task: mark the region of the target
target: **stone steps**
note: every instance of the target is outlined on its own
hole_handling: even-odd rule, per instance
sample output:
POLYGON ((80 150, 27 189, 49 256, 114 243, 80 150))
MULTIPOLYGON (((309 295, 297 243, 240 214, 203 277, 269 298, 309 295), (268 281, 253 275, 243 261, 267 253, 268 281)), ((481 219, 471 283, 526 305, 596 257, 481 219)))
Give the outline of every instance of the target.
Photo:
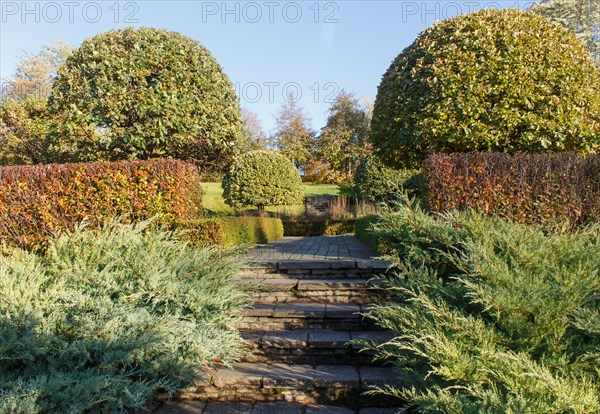
POLYGON ((337 279, 344 278, 353 279, 369 278, 377 274, 385 273, 389 267, 389 262, 382 260, 318 260, 310 261, 304 260, 258 261, 250 262, 245 271, 240 274, 240 278, 258 280, 276 278, 317 279, 337 279))
MULTIPOLYGON (((363 395, 372 385, 404 386, 396 371, 380 362, 374 363, 366 352, 359 352, 360 346, 349 341, 356 340, 372 340, 378 343, 391 339, 391 335, 364 316, 371 304, 385 300, 385 293, 372 277, 387 270, 389 263, 381 260, 359 259, 331 260, 280 260, 290 243, 304 243, 303 251, 289 254, 306 258, 312 252, 329 251, 330 247, 314 245, 329 239, 316 238, 309 240, 294 239, 269 246, 259 246, 237 282, 254 299, 254 305, 243 311, 237 326, 246 340, 249 351, 244 360, 228 366, 217 366, 208 379, 199 382, 193 390, 180 396, 189 402, 181 401, 165 404, 164 409, 170 404, 196 404, 189 412, 176 407, 161 414, 199 413, 292 414, 387 414, 399 412, 394 408, 364 408, 369 407, 394 407, 399 404, 397 399, 363 395), (267 260, 271 255, 279 260, 267 260)), ((336 238, 331 241, 332 246, 348 238, 336 238)), ((355 243, 353 252, 360 252, 362 248, 355 243)))
POLYGON ((277 331, 303 329, 326 329, 352 331, 381 330, 369 319, 361 315, 369 309, 369 305, 353 303, 284 303, 282 304, 256 304, 251 308, 242 311, 242 320, 238 322, 237 328, 241 330, 252 330, 259 326, 265 331, 277 331))
POLYGON ((398 414, 398 408, 380 408, 372 407, 362 408, 354 410, 349 408, 335 406, 321 405, 304 405, 299 403, 277 402, 259 402, 255 403, 235 402, 230 403, 224 402, 217 402, 209 403, 197 401, 172 401, 164 405, 161 409, 157 411, 157 414, 398 414))
POLYGON ((277 303, 366 303, 385 300, 383 290, 378 289, 379 284, 364 278, 300 279, 288 276, 286 277, 254 280, 250 279, 243 279, 237 282, 249 293, 256 303, 262 303, 266 304, 277 303))
POLYGON ((390 339, 392 335, 385 331, 343 331, 298 329, 300 330, 267 332, 261 331, 248 331, 242 332, 242 336, 247 340, 250 347, 250 354, 246 357, 245 362, 276 362, 302 364, 329 364, 360 365, 372 365, 372 354, 365 352, 359 352, 360 346, 349 341, 356 340, 373 340, 379 344, 390 339))
MULTIPOLYGON (((218 367, 211 376, 210 383, 203 383, 197 387, 196 392, 204 401, 267 402, 283 401, 307 404, 343 404, 351 407, 363 405, 372 402, 360 395, 372 385, 393 385, 401 387, 403 385, 396 372, 391 367, 356 366, 346 365, 263 363, 240 362, 228 367, 218 367)), ((378 396, 376 400, 381 401, 382 397, 378 396)))

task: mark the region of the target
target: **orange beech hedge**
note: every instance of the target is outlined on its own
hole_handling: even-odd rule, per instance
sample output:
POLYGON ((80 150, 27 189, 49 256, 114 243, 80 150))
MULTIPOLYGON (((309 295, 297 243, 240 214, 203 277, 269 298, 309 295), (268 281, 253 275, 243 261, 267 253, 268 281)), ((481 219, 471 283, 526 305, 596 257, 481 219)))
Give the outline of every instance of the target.
POLYGON ((60 230, 73 229, 77 223, 86 220, 89 226, 95 228, 118 216, 125 223, 141 221, 156 215, 165 223, 198 217, 202 194, 196 167, 178 160, 157 159, 146 161, 132 161, 73 164, 60 164, 0 167, 0 241, 32 250, 44 249, 49 236, 60 230))
POLYGON ((600 220, 600 156, 596 154, 581 156, 574 154, 517 154, 474 152, 476 153, 432 154, 423 162, 423 171, 427 188, 427 202, 430 210, 439 212, 452 209, 465 210, 470 209, 524 223, 564 223, 571 226, 600 220))

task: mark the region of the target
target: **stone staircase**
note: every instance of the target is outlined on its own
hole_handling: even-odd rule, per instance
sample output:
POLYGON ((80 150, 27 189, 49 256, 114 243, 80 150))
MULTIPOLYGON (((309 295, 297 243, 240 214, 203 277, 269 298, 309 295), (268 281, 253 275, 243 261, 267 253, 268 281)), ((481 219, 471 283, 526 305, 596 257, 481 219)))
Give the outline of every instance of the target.
POLYGON ((358 352, 359 346, 348 341, 359 339, 384 340, 392 337, 389 333, 380 329, 361 315, 371 304, 384 298, 378 285, 369 283, 369 278, 386 270, 387 262, 375 260, 352 260, 297 260, 255 261, 249 269, 241 275, 239 282, 254 298, 256 304, 244 312, 239 328, 251 349, 246 359, 229 367, 219 367, 208 382, 198 385, 196 395, 210 406, 229 402, 229 407, 247 405, 255 411, 221 411, 226 412, 286 413, 290 412, 309 413, 390 413, 396 411, 376 406, 390 406, 398 401, 385 401, 381 396, 367 397, 362 395, 370 386, 387 384, 402 386, 399 376, 389 367, 372 363, 369 355, 358 352), (268 411, 271 406, 280 408, 268 411))

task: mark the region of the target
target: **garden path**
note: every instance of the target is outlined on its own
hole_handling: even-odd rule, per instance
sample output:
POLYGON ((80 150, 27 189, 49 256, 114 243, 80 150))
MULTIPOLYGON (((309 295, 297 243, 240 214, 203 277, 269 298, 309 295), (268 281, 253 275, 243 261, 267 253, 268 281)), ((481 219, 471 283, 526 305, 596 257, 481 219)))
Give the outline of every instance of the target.
POLYGON ((358 352, 359 346, 348 341, 369 339, 381 342, 391 338, 390 334, 362 315, 371 304, 386 299, 380 284, 368 281, 372 276, 386 271, 390 263, 375 259, 367 246, 353 236, 325 236, 321 237, 286 237, 270 244, 257 246, 246 254, 247 267, 236 283, 243 286, 254 298, 255 304, 245 311, 238 327, 251 349, 246 359, 229 367, 219 367, 205 383, 198 384, 195 393, 186 394, 186 401, 174 401, 165 403, 156 414, 237 414, 389 414, 398 412, 393 406, 397 401, 386 401, 379 397, 365 397, 362 393, 372 385, 389 384, 402 387, 402 381, 392 368, 381 363, 373 363, 368 354, 358 352))
POLYGON ((268 244, 260 245, 249 251, 246 257, 249 262, 292 260, 350 260, 354 259, 367 260, 371 259, 373 254, 369 248, 357 238, 352 236, 319 236, 317 237, 285 237, 277 241, 268 244))

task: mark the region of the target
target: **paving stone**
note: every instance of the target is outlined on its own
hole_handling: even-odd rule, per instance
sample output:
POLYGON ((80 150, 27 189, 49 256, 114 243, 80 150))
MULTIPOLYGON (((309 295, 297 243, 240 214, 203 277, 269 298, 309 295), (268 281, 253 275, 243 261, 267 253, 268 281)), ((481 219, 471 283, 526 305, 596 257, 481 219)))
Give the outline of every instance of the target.
POLYGON ((304 270, 321 269, 328 269, 332 266, 330 262, 325 260, 289 260, 285 261, 281 261, 278 263, 278 267, 280 270, 289 269, 293 270, 298 269, 304 270))
POLYGON ((319 405, 313 405, 306 407, 306 414, 354 414, 353 410, 343 407, 338 407, 319 405))
MULTIPOLYGON (((320 258, 331 261, 338 260, 352 261, 357 258, 366 259, 370 258, 371 253, 367 246, 353 236, 319 236, 317 237, 297 237, 299 238, 286 237, 266 245, 258 246, 248 252, 247 256, 248 260, 254 263, 259 262, 275 262, 285 260, 310 260, 316 258, 320 258)), ((356 267, 355 262, 351 266, 356 267)))
POLYGON ((386 260, 368 259, 357 259, 356 264, 358 269, 369 269, 386 270, 392 263, 386 260))
POLYGON ((356 267, 356 260, 334 260, 336 261, 332 261, 330 268, 333 269, 355 269, 356 267))
MULTIPOLYGON (((247 279, 241 278, 233 281, 234 285, 239 286, 243 288, 251 288, 260 287, 264 281, 265 279, 261 277, 260 279, 251 278, 245 278, 247 279)), ((241 275, 245 276, 245 274, 239 274, 237 275, 241 275)))
POLYGON ((284 275, 282 276, 285 276, 279 279, 265 279, 264 282, 265 285, 274 285, 279 288, 282 287, 293 287, 297 285, 300 279, 296 278, 291 278, 284 275))
POLYGON ((362 408, 359 412, 359 414, 401 414, 406 412, 404 411, 403 411, 399 408, 362 408))
POLYGON ((358 370, 356 367, 345 365, 317 365, 315 368, 315 382, 317 387, 338 388, 342 387, 347 388, 359 388, 359 379, 358 370))
POLYGON ((333 278, 340 277, 337 275, 341 273, 341 271, 340 270, 330 269, 311 269, 309 275, 305 276, 305 279, 318 278, 322 279, 327 278, 333 278))
POLYGON ((263 336, 264 336, 265 332, 261 331, 246 331, 240 331, 240 333, 244 340, 253 342, 260 343, 263 336))
MULTIPOLYGON (((254 261, 253 259, 249 264, 251 264, 245 270, 252 271, 258 271, 256 272, 264 271, 264 269, 277 269, 277 263, 270 260, 263 260, 259 257, 253 257, 254 261)), ((248 254, 247 258, 251 258, 252 256, 248 254)), ((271 249, 267 249, 265 250, 271 251, 271 249)), ((255 250, 257 251, 261 249, 255 250)))
POLYGON ((306 348, 310 330, 300 329, 299 330, 277 331, 267 332, 262 336, 262 347, 282 348, 287 347, 296 348, 306 348))
POLYGON ((260 282, 259 287, 266 289, 280 289, 278 290, 284 289, 288 290, 294 288, 298 285, 299 280, 294 278, 281 278, 279 279, 264 279, 260 282))
POLYGON ((352 318, 357 317, 357 313, 361 313, 361 306, 358 304, 337 304, 339 303, 331 304, 328 303, 326 306, 325 316, 328 318, 352 318))
POLYGON ((312 365, 294 364, 286 364, 278 363, 269 365, 268 371, 263 380, 263 386, 270 388, 278 388, 307 389, 312 389, 314 385, 315 371, 312 365))
POLYGON ((298 291, 309 290, 329 290, 333 289, 340 290, 363 289, 367 287, 367 279, 305 279, 298 282, 298 291))
POLYGON ((316 329, 309 332, 308 342, 312 348, 349 348, 346 344, 350 339, 350 333, 345 331, 321 330, 316 329))
POLYGON ((203 414, 249 414, 254 413, 253 409, 252 404, 248 403, 237 402, 229 403, 222 402, 220 403, 210 403, 206 408, 203 414))
POLYGON ((283 402, 274 402, 272 403, 256 403, 253 408, 252 414, 302 414, 303 409, 302 405, 297 403, 283 402))
POLYGON ((273 316, 273 313, 275 309, 275 305, 269 304, 254 304, 251 308, 245 309, 241 312, 244 316, 259 317, 269 317, 273 316))
POLYGON ((312 270, 308 269, 286 269, 288 275, 303 275, 310 274, 312 270))
POLYGON ((278 304, 275 308, 272 316, 276 318, 292 317, 317 318, 323 318, 325 315, 325 304, 313 303, 299 303, 295 304, 278 304))
POLYGON ((202 414, 206 406, 206 402, 196 401, 169 401, 164 404, 155 414, 202 414))
POLYGON ((216 387, 221 388, 234 385, 245 386, 260 386, 263 378, 269 370, 269 364, 242 362, 233 364, 231 368, 227 367, 221 367, 213 376, 213 380, 216 387))
POLYGON ((362 388, 367 388, 372 385, 379 385, 377 386, 390 385, 400 387, 405 386, 399 374, 391 367, 380 367, 360 366, 359 371, 360 379, 362 388))

